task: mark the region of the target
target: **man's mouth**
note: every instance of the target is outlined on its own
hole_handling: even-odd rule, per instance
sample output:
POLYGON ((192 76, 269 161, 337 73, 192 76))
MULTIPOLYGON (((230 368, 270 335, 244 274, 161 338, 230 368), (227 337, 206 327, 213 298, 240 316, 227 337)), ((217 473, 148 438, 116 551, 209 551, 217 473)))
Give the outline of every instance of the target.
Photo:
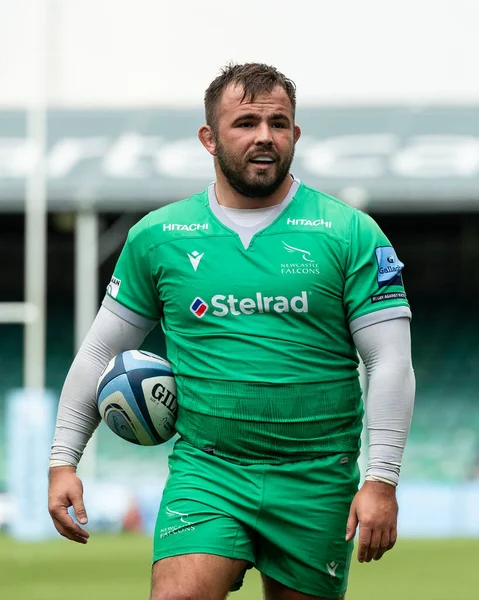
POLYGON ((249 162, 251 162, 255 164, 266 164, 264 165, 270 164, 275 162, 275 160, 272 156, 266 155, 257 155, 249 160, 249 162))

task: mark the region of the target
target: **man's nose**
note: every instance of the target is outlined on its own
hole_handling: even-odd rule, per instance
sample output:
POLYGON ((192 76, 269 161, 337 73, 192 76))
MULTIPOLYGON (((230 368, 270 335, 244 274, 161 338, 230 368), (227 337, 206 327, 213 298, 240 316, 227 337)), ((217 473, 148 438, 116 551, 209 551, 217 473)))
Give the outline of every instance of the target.
POLYGON ((271 127, 266 123, 262 123, 256 127, 256 135, 255 144, 261 144, 265 145, 270 144, 271 146, 273 140, 271 127))

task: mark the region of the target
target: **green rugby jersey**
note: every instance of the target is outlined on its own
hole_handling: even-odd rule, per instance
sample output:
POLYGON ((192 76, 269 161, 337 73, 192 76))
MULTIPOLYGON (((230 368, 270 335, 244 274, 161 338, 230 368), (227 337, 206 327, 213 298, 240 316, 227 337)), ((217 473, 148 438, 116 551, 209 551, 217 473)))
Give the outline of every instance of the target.
POLYGON ((151 212, 131 229, 110 283, 104 303, 110 310, 132 322, 139 320, 161 321, 167 344, 167 358, 172 364, 178 388, 178 433, 191 445, 239 463, 295 461, 335 452, 356 452, 359 448, 363 410, 358 375, 358 359, 351 333, 375 322, 411 315, 401 277, 402 265, 389 241, 372 218, 336 199, 294 180, 288 195, 258 227, 235 226, 217 202, 213 183, 206 191, 151 212))

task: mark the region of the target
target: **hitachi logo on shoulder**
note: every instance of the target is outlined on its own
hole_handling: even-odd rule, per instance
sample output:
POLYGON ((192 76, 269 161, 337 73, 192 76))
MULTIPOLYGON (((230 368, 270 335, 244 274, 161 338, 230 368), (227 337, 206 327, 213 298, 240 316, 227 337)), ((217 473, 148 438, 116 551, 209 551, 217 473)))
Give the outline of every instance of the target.
POLYGON ((208 230, 208 223, 203 224, 195 223, 191 224, 163 224, 163 231, 189 231, 208 230))
POLYGON ((332 221, 325 221, 322 219, 311 220, 307 219, 294 219, 288 218, 286 225, 298 225, 309 226, 314 227, 323 226, 327 228, 332 228, 332 221))
POLYGON ((216 295, 212 297, 211 303, 214 308, 213 315, 221 317, 228 315, 247 315, 255 313, 286 313, 291 311, 297 313, 308 313, 309 311, 307 292, 302 290, 301 295, 295 296, 290 299, 284 296, 264 296, 258 291, 253 298, 246 298, 238 299, 231 294, 227 296, 223 295, 216 295))

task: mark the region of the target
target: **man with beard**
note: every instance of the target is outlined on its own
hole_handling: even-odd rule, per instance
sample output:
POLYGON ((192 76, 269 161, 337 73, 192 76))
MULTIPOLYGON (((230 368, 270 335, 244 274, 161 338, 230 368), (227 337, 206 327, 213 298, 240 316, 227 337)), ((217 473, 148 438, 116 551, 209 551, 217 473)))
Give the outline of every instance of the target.
POLYGON ((223 600, 230 590, 239 589, 246 569, 253 565, 262 573, 266 600, 343 599, 346 589, 354 535, 359 524, 358 560, 364 562, 380 559, 396 542, 397 508, 395 491, 413 407, 414 383, 410 352, 409 309, 401 278, 403 266, 385 235, 370 217, 319 191, 309 188, 289 173, 300 130, 295 123, 295 85, 274 68, 257 63, 227 66, 205 94, 206 123, 199 131, 199 139, 214 159, 217 180, 205 191, 150 213, 131 229, 99 314, 71 367, 62 392, 50 469, 50 512, 60 534, 84 544, 89 534, 69 517, 67 510, 72 505, 80 525, 87 521, 76 465, 99 419, 95 403, 95 387, 99 374, 116 353, 139 346, 153 325, 161 321, 178 388, 178 439, 170 458, 170 474, 163 493, 154 540, 151 600, 223 600), (369 462, 363 487, 358 491, 358 458, 363 412, 356 350, 363 358, 368 374, 369 462), (174 515, 179 526, 170 534, 174 515))

